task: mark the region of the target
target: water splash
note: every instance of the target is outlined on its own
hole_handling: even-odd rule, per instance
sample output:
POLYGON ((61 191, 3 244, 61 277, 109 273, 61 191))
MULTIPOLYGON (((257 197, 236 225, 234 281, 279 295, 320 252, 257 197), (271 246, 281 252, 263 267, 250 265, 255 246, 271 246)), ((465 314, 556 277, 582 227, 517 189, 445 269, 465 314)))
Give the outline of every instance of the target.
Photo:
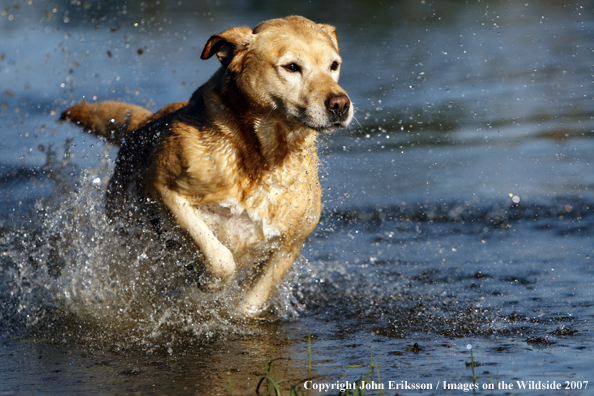
MULTIPOLYGON (((113 166, 112 161, 104 161, 98 169, 87 169, 77 176, 67 158, 58 162, 56 153, 49 148, 47 164, 43 168, 55 186, 50 196, 37 202, 31 214, 23 216, 24 221, 11 224, 6 219, 1 226, 0 251, 2 255, 2 268, 0 272, 0 299, 8 327, 43 333, 56 331, 60 338, 73 336, 87 341, 116 343, 122 347, 141 345, 148 349, 171 345, 181 340, 202 340, 234 334, 249 334, 254 327, 235 316, 234 306, 241 290, 240 284, 234 284, 219 292, 205 294, 197 286, 198 275, 192 264, 198 259, 196 250, 184 243, 168 246, 160 239, 149 222, 141 218, 132 224, 108 219, 104 210, 105 187, 113 166)), ((283 317, 298 315, 299 306, 293 296, 290 280, 282 284, 272 302, 277 314, 283 317)))

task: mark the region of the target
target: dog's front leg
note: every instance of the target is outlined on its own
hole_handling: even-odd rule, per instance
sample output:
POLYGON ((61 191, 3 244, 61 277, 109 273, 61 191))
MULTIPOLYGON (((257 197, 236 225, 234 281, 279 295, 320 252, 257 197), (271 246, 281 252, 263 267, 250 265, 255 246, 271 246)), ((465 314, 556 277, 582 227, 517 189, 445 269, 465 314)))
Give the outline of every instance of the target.
POLYGON ((205 222, 201 215, 197 212, 189 199, 163 186, 160 190, 162 201, 168 208, 179 226, 188 232, 191 237, 198 247, 203 256, 204 268, 208 277, 207 282, 204 286, 208 288, 213 289, 229 282, 235 272, 236 266, 233 255, 230 250, 219 241, 205 222))
POLYGON ((273 253, 268 261, 263 264, 260 270, 255 276, 252 281, 247 283, 245 294, 237 309, 245 316, 257 317, 267 307, 269 299, 275 291, 277 287, 291 268, 301 249, 302 243, 296 243, 285 248, 281 248, 273 253))

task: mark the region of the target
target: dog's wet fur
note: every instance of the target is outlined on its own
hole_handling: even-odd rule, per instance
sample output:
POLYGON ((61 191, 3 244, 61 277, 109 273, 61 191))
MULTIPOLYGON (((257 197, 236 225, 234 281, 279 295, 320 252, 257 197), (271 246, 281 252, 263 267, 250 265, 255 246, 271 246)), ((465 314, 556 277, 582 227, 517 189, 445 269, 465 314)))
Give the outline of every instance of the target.
POLYGON ((254 28, 234 27, 211 37, 205 46, 200 58, 209 59, 215 54, 223 66, 186 101, 168 105, 154 114, 140 106, 110 101, 90 103, 82 102, 64 111, 61 118, 75 123, 110 142, 121 146, 106 196, 106 211, 110 217, 123 216, 129 205, 149 205, 151 216, 177 225, 189 236, 201 254, 202 284, 204 288, 216 289, 232 281, 241 270, 249 269, 249 274, 242 284, 243 294, 236 308, 244 316, 256 316, 266 309, 268 300, 299 254, 304 241, 318 224, 321 208, 321 190, 318 178, 317 133, 328 133, 347 126, 353 117, 353 107, 347 94, 338 84, 341 62, 336 29, 329 25, 315 23, 302 17, 292 16, 263 22, 254 28))

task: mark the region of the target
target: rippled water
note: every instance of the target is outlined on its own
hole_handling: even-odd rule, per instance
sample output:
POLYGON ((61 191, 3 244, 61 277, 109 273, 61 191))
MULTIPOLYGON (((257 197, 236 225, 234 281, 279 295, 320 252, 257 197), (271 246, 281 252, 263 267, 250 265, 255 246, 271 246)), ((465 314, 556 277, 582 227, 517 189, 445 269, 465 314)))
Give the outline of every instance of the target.
MULTIPOLYGON (((358 379, 368 369, 347 367, 370 364, 371 350, 383 383, 473 384, 468 344, 472 344, 477 384, 524 381, 583 384, 594 377, 594 346, 590 331, 594 314, 593 288, 594 186, 594 124, 592 35, 594 16, 588 3, 411 1, 396 3, 358 2, 258 5, 241 2, 166 5, 156 2, 54 3, 49 5, 4 4, 0 24, 0 306, 0 389, 6 392, 108 392, 230 394, 229 378, 235 394, 253 394, 271 358, 292 357, 276 361, 276 377, 289 379, 286 384, 303 384, 307 374, 307 335, 312 334, 312 362, 317 384, 358 379), (191 250, 170 251, 160 244, 147 226, 128 230, 104 218, 102 197, 117 151, 68 125, 56 124, 57 114, 84 96, 89 100, 116 99, 154 107, 185 99, 218 68, 216 61, 198 60, 207 37, 228 27, 296 13, 337 26, 344 64, 341 82, 358 108, 353 126, 321 141, 324 212, 319 226, 304 246, 303 257, 274 298, 275 313, 260 322, 244 322, 225 307, 234 296, 234 289, 211 296, 192 288, 191 250)), ((389 394, 440 394, 439 390, 385 390, 389 394)), ((509 394, 515 390, 495 389, 494 394, 509 394)), ((533 388, 520 394, 543 394, 533 388)), ((589 394, 576 388, 567 394, 589 394)))

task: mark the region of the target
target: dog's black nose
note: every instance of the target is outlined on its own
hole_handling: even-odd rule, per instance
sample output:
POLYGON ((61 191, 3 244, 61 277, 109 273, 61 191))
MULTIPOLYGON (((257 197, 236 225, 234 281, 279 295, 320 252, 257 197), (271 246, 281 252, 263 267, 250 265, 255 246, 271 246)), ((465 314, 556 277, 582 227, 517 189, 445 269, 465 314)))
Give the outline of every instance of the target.
POLYGON ((343 116, 347 114, 350 106, 350 100, 347 95, 343 94, 336 94, 330 95, 326 101, 326 106, 329 111, 338 116, 343 116))

